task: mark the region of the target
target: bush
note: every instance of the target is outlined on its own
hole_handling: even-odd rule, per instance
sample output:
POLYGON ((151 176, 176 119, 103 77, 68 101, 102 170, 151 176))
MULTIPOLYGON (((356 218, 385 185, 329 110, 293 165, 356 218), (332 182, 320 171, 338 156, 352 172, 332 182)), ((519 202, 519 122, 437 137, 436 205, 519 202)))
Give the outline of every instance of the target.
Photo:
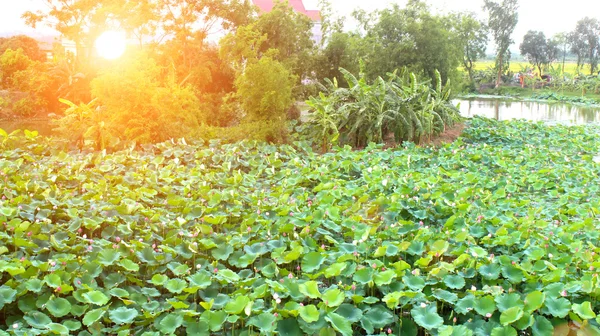
POLYGON ((22 98, 24 99, 20 99, 13 103, 11 109, 14 115, 22 117, 27 117, 31 116, 36 113, 36 111, 34 107, 36 104, 32 102, 30 98, 22 98))
POLYGON ((152 59, 140 56, 132 60, 127 60, 110 70, 102 74, 92 82, 92 95, 101 107, 109 120, 111 127, 122 139, 139 143, 153 143, 187 136, 197 129, 205 118, 201 113, 199 101, 191 87, 187 86, 183 87, 160 77, 161 70, 152 59))
POLYGON ((269 57, 262 57, 261 59, 247 66, 243 74, 236 79, 235 84, 237 91, 237 97, 240 102, 241 106, 246 114, 246 118, 251 121, 266 120, 280 121, 285 119, 287 109, 293 104, 292 91, 295 82, 295 78, 285 66, 269 57))
POLYGON ((229 127, 222 127, 202 126, 200 130, 197 134, 199 138, 207 141, 212 140, 219 140, 223 143, 234 143, 246 140, 251 140, 276 144, 283 144, 288 142, 288 135, 287 124, 283 121, 258 121, 256 122, 249 122, 229 127))

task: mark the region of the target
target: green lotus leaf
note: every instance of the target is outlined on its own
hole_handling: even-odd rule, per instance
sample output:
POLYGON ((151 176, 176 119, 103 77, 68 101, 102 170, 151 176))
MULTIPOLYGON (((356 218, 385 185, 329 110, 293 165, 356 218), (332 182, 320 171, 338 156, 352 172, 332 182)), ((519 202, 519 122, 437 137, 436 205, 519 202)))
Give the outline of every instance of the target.
POLYGON ((360 270, 356 271, 353 277, 353 280, 358 283, 365 285, 374 280, 373 279, 374 272, 372 268, 367 267, 360 270))
POLYGON ((479 268, 479 272, 483 277, 484 279, 489 280, 493 280, 498 279, 501 271, 501 267, 499 265, 495 264, 489 264, 483 266, 479 268))
POLYGON ((377 328, 382 328, 387 325, 394 323, 395 316, 392 311, 391 311, 382 305, 375 305, 365 311, 361 320, 361 323, 368 322, 372 327, 377 328))
POLYGON ((328 267, 324 270, 325 276, 327 278, 338 276, 346 269, 347 265, 347 263, 343 262, 338 262, 340 263, 335 263, 328 267))
POLYGON ((323 293, 323 294, 321 298, 324 303, 329 307, 336 307, 340 305, 344 302, 345 298, 345 296, 344 292, 343 292, 338 289, 330 289, 323 293))
POLYGON ((227 319, 227 313, 221 310, 215 311, 206 310, 201 316, 201 320, 208 324, 210 330, 214 332, 221 330, 223 326, 227 319))
POLYGON ((509 326, 503 326, 505 327, 500 327, 494 328, 491 332, 491 336, 517 336, 517 332, 513 327, 509 326))
POLYGON ((63 321, 62 324, 69 329, 70 332, 75 331, 81 329, 82 325, 80 321, 74 320, 66 320, 68 321, 63 321))
POLYGON ((224 310, 227 313, 235 315, 239 315, 250 302, 250 299, 246 296, 237 296, 234 300, 230 301, 225 305, 224 310))
POLYGON ((390 284, 396 277, 396 275, 395 271, 391 270, 387 270, 385 271, 376 273, 374 279, 375 284, 378 286, 382 286, 390 284))
POLYGON ((188 277, 187 278, 191 285, 200 289, 204 289, 211 285, 212 281, 211 280, 211 276, 208 272, 204 271, 200 271, 188 277))
POLYGON ((563 318, 567 316, 567 315, 571 310, 571 306, 572 306, 570 301, 564 298, 554 298, 548 297, 544 303, 546 308, 551 315, 559 318, 563 318))
POLYGON ((139 270, 139 265, 135 263, 129 259, 122 259, 124 260, 120 260, 118 264, 126 270, 130 272, 138 272, 139 270))
POLYGON ((222 244, 216 248, 211 250, 211 253, 215 259, 220 260, 227 260, 232 253, 233 253, 234 249, 231 245, 227 244, 222 244))
POLYGON ((31 326, 38 329, 45 329, 48 324, 52 323, 52 320, 45 314, 41 312, 37 311, 31 311, 23 317, 26 322, 31 326))
POLYGON ((251 317, 248 321, 248 325, 256 327, 262 333, 272 333, 275 329, 275 325, 276 317, 271 313, 265 312, 259 315, 251 317))
POLYGON ((362 310, 351 304, 344 303, 337 308, 335 312, 337 314, 344 317, 345 318, 349 321, 353 323, 355 323, 359 321, 363 315, 363 314, 362 310))
POLYGON ((486 316, 489 314, 493 314, 495 312, 496 308, 495 302, 493 297, 491 296, 485 296, 483 297, 477 298, 475 304, 474 308, 479 315, 486 316))
POLYGON ((453 289, 460 289, 464 287, 465 286, 465 282, 464 278, 458 275, 448 275, 444 277, 444 282, 447 287, 453 289))
POLYGON ((126 290, 119 288, 112 288, 109 292, 111 296, 122 298, 126 298, 129 297, 129 292, 126 291, 126 290))
POLYGON ((99 291, 93 291, 83 294, 83 296, 86 300, 86 302, 90 303, 95 305, 102 306, 108 303, 109 299, 105 294, 99 291))
POLYGON ((110 266, 120 258, 120 254, 118 251, 110 249, 103 249, 98 255, 97 261, 101 264, 105 266, 110 266))
POLYGON ((541 308, 544 303, 545 299, 545 294, 539 291, 535 291, 530 293, 526 296, 524 301, 525 305, 525 311, 530 313, 540 308, 541 308))
POLYGON ((228 269, 224 269, 226 270, 219 270, 218 272, 218 276, 219 278, 224 280, 229 283, 234 283, 240 280, 240 279, 239 275, 232 271, 228 269))
POLYGON ((154 275, 153 275, 150 281, 153 285, 158 286, 163 285, 170 279, 165 275, 160 274, 156 274, 154 275))
POLYGON ((532 327, 533 336, 537 336, 554 335, 554 327, 550 321, 544 317, 542 316, 535 316, 535 321, 532 327))
POLYGON ((312 323, 318 321, 320 317, 320 313, 316 306, 312 305, 308 305, 304 306, 299 307, 299 313, 301 318, 308 323, 312 323))
POLYGON ((28 291, 36 293, 40 293, 42 289, 43 283, 41 280, 32 278, 33 279, 29 279, 25 284, 28 291))
POLYGON ((457 302, 454 309, 457 313, 465 315, 472 311, 473 310, 475 306, 476 300, 475 296, 471 294, 468 294, 468 295, 461 299, 457 301, 457 302))
POLYGON ((65 326, 61 324, 55 323, 51 323, 47 325, 46 328, 54 334, 65 335, 70 335, 70 330, 65 326))
POLYGON ((132 323, 135 318, 139 315, 137 309, 122 307, 117 308, 109 310, 109 316, 111 320, 115 323, 119 325, 128 324, 132 323))
POLYGON ((325 315, 325 320, 330 323, 330 324, 336 331, 345 336, 349 336, 353 335, 352 324, 346 319, 342 316, 332 312, 325 315))
POLYGON ((437 329, 443 325, 443 319, 437 312, 437 307, 434 305, 428 305, 424 307, 420 306, 414 307, 411 311, 411 315, 416 323, 423 328, 427 330, 437 329))
POLYGON ((319 252, 314 251, 308 253, 303 257, 302 262, 302 271, 304 272, 311 273, 319 269, 326 257, 319 252))
POLYGON ((293 318, 288 318, 283 320, 279 320, 277 324, 277 331, 279 335, 288 336, 300 336, 304 335, 304 334, 300 328, 297 319, 293 318))
POLYGON ((425 287, 425 283, 424 279, 418 276, 404 276, 402 280, 411 290, 416 291, 420 291, 425 287))
POLYGON ((104 316, 105 312, 106 314, 106 309, 99 308, 101 309, 95 309, 87 312, 84 317, 82 321, 84 325, 88 326, 94 323, 104 316))
POLYGON ((188 285, 186 281, 182 279, 171 279, 164 284, 164 286, 169 292, 177 294, 181 293, 184 289, 186 289, 188 285))
POLYGON ((516 307, 524 308, 524 304, 519 294, 513 293, 509 293, 511 294, 504 294, 496 297, 495 300, 497 307, 500 312, 503 312, 509 309, 509 308, 516 307))
POLYGON ((437 289, 433 291, 433 296, 438 299, 445 302, 452 304, 456 303, 459 297, 455 294, 445 290, 437 289))
POLYGON ((158 325, 158 328, 162 333, 167 334, 171 334, 175 332, 183 323, 183 317, 181 314, 173 313, 169 313, 162 319, 158 325))
POLYGON ((517 321, 523 317, 523 309, 520 307, 512 307, 508 309, 501 313, 500 318, 500 323, 505 326, 513 323, 517 321))
POLYGON ((572 307, 573 312, 574 312, 580 317, 585 320, 593 319, 596 318, 596 314, 593 310, 590 301, 586 301, 580 304, 573 304, 572 307))
POLYGON ((65 316, 69 314, 71 310, 71 303, 67 300, 63 298, 51 298, 46 304, 46 308, 50 313, 52 316, 57 317, 61 317, 65 316))
POLYGON ((299 285, 299 291, 304 295, 312 299, 321 298, 321 294, 319 291, 318 287, 318 283, 314 281, 308 281, 299 285))

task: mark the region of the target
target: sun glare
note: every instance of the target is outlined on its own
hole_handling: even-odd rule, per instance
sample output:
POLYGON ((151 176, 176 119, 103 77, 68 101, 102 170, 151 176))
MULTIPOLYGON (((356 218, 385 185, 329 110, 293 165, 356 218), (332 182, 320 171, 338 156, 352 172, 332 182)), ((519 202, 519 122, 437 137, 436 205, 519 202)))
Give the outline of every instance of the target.
POLYGON ((126 49, 126 37, 124 33, 115 31, 107 31, 100 35, 97 39, 95 45, 98 52, 101 57, 111 60, 116 59, 123 55, 126 49))

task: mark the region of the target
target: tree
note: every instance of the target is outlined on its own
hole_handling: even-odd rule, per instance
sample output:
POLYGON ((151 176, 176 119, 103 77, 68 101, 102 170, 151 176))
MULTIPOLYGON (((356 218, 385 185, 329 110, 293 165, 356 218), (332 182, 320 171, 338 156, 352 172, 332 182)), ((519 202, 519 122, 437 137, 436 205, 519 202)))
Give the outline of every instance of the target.
POLYGON ((484 23, 481 22, 476 18, 474 13, 460 13, 452 15, 451 19, 457 36, 457 40, 463 52, 462 64, 468 73, 470 82, 473 83, 473 68, 476 61, 485 55, 488 40, 487 29, 484 23))
POLYGON ((496 64, 497 72, 496 89, 500 85, 507 54, 509 50, 510 45, 514 42, 511 37, 518 21, 518 0, 504 0, 500 3, 493 0, 484 0, 484 8, 488 13, 488 26, 493 36, 496 47, 496 64))
POLYGON ((92 27, 92 17, 101 4, 101 1, 83 0, 43 0, 43 2, 49 10, 46 12, 40 11, 34 12, 28 11, 22 15, 27 24, 35 28, 39 23, 43 22, 60 33, 68 39, 74 41, 76 48, 76 60, 78 64, 82 58, 84 46, 90 50, 93 43, 89 37, 89 32, 92 27))
POLYGON ((24 53, 30 60, 43 62, 46 61, 46 55, 40 50, 38 42, 34 39, 30 37, 23 35, 19 35, 8 38, 0 40, 0 55, 4 54, 5 51, 9 49, 15 50, 22 49, 24 53))
POLYGON ((551 62, 555 61, 558 56, 558 49, 555 43, 545 37, 544 33, 540 31, 531 31, 531 30, 526 33, 520 46, 521 55, 523 55, 533 66, 538 68, 539 75, 542 76, 542 66, 548 66, 551 62))
POLYGON ((563 32, 561 33, 555 34, 552 39, 553 43, 557 48, 559 53, 562 52, 562 72, 564 75, 565 68, 565 64, 567 52, 567 49, 569 45, 569 38, 568 33, 563 32))
POLYGON ((282 121, 285 117, 287 109, 293 104, 292 91, 296 79, 292 73, 281 63, 269 57, 262 57, 261 59, 247 66, 243 74, 236 79, 235 83, 237 90, 237 96, 246 114, 247 120, 252 121, 266 120, 269 121, 282 121))
POLYGON ((360 46, 362 42, 362 38, 355 33, 335 32, 328 38, 328 43, 319 53, 315 63, 315 69, 318 81, 322 81, 326 78, 332 79, 336 79, 340 85, 345 85, 344 77, 340 70, 342 68, 354 74, 358 74, 359 70, 359 61, 361 53, 360 46))
POLYGON ((359 24, 366 32, 364 43, 365 61, 368 66, 366 70, 369 78, 385 77, 387 73, 407 66, 411 71, 424 74, 433 81, 435 77, 435 71, 439 70, 444 81, 458 76, 457 66, 461 63, 462 51, 458 45, 455 34, 451 28, 451 22, 445 17, 431 14, 425 2, 417 0, 410 0, 404 9, 395 4, 390 8, 378 11, 374 16, 359 12, 354 16, 364 21, 359 24))
POLYGON ((160 142, 173 138, 178 138, 187 136, 203 122, 204 118, 199 108, 200 104, 192 88, 188 86, 181 86, 173 80, 174 76, 163 76, 161 67, 147 55, 142 53, 133 59, 126 60, 117 64, 92 81, 92 93, 93 97, 101 107, 105 123, 109 124, 108 128, 111 134, 116 134, 122 139, 144 143, 160 142))
POLYGON ((27 56, 22 49, 13 50, 8 48, 0 57, 0 88, 10 88, 13 84, 13 79, 15 75, 19 72, 24 71, 30 67, 33 62, 27 56))
POLYGON ((570 35, 572 52, 578 55, 578 67, 582 65, 586 58, 590 66, 590 74, 594 74, 597 70, 600 53, 600 22, 594 18, 586 17, 577 22, 576 28, 570 35))

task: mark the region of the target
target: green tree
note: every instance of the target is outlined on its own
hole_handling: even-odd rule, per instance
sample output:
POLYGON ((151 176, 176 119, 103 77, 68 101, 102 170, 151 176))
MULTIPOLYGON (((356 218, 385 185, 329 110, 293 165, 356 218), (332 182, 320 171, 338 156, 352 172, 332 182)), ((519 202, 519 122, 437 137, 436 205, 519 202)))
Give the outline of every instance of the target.
POLYGON ((488 13, 488 26, 493 37, 496 47, 496 67, 497 73, 496 88, 500 85, 504 68, 504 64, 510 54, 509 47, 514 42, 511 37, 518 22, 518 0, 502 0, 502 2, 498 2, 494 0, 484 0, 484 8, 488 13))
POLYGON ((13 78, 18 72, 23 71, 29 68, 33 62, 28 58, 23 49, 11 50, 13 49, 7 49, 0 57, 0 86, 5 89, 9 88, 13 86, 13 78))
POLYGON ((165 77, 161 68, 155 61, 143 53, 135 58, 118 63, 92 81, 92 95, 102 110, 113 134, 118 134, 120 138, 141 143, 161 142, 173 138, 185 137, 193 133, 203 121, 204 117, 199 108, 199 101, 191 87, 178 85, 174 80, 174 75, 165 77))
POLYGON ((22 49, 24 53, 30 60, 43 62, 46 61, 46 54, 40 50, 38 42, 34 39, 25 35, 18 35, 7 38, 0 39, 0 55, 9 49, 15 50, 22 49))
POLYGON ((79 0, 42 0, 48 11, 26 12, 22 16, 26 23, 34 28, 42 22, 60 33, 68 39, 74 41, 76 48, 76 61, 79 63, 82 59, 84 49, 90 50, 93 42, 89 36, 89 32, 92 27, 92 17, 101 4, 101 1, 79 0))
POLYGON ((320 50, 315 63, 315 69, 318 81, 321 81, 327 78, 332 79, 336 79, 338 83, 345 85, 344 77, 339 68, 343 68, 352 73, 357 74, 359 70, 359 60, 361 56, 361 45, 363 41, 362 37, 355 33, 339 32, 335 32, 328 38, 328 42, 324 48, 320 50))
POLYGON ((243 74, 236 79, 235 84, 237 91, 237 96, 245 113, 248 121, 270 120, 281 121, 285 120, 286 112, 293 102, 292 90, 296 79, 294 75, 281 63, 267 56, 259 59, 259 60, 248 65, 243 74))
POLYGON ((552 37, 553 44, 558 48, 560 53, 562 53, 562 69, 561 71, 564 75, 566 58, 569 44, 569 34, 564 32, 556 34, 552 37))
POLYGON ((488 39, 488 32, 485 24, 477 19, 474 13, 459 13, 451 15, 450 19, 453 21, 453 26, 456 33, 457 39, 463 53, 462 64, 468 73, 470 82, 473 83, 473 74, 474 62, 485 56, 488 39))
POLYGON ((600 22, 594 18, 586 17, 578 21, 575 30, 570 35, 572 42, 571 46, 574 53, 578 55, 578 67, 583 64, 584 60, 587 59, 587 61, 590 65, 590 73, 594 74, 597 70, 600 53, 600 22))
POLYGON ((424 2, 416 0, 410 0, 405 9, 395 5, 390 8, 376 12, 374 16, 362 13, 356 13, 355 17, 365 21, 360 23, 361 27, 366 30, 365 40, 366 64, 366 71, 369 78, 383 77, 387 73, 406 66, 412 71, 423 74, 435 81, 435 71, 439 70, 444 81, 450 78, 459 77, 457 68, 461 62, 462 52, 457 42, 456 36, 452 29, 450 20, 443 16, 433 15, 424 2))
POLYGON ((529 30, 523 38, 523 41, 520 45, 520 51, 522 56, 530 62, 533 66, 538 68, 539 74, 542 75, 542 66, 548 66, 551 62, 555 61, 558 55, 558 51, 556 45, 551 40, 547 39, 544 33, 540 31, 533 31, 529 30))

